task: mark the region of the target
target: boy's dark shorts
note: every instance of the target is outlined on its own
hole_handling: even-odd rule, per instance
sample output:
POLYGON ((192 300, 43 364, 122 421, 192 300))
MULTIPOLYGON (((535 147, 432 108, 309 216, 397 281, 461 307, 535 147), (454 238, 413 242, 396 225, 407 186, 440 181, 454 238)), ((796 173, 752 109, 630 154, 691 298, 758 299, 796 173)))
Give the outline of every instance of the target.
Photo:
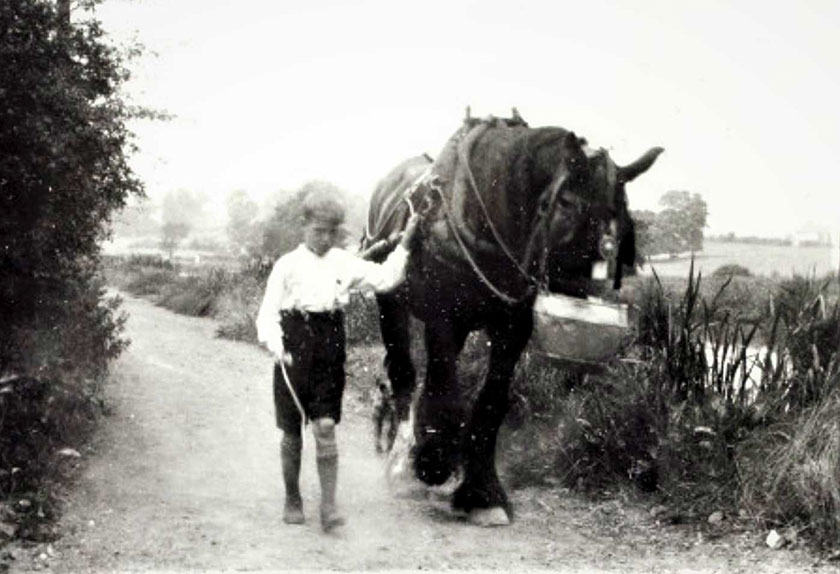
MULTIPOLYGON (((281 325, 284 336, 284 349, 292 355, 293 365, 286 365, 286 371, 297 396, 310 420, 326 417, 334 419, 336 423, 340 422, 342 397, 345 384, 345 336, 343 311, 316 313, 300 311, 281 311, 281 325)), ((281 366, 274 364, 274 397, 277 426, 285 432, 299 435, 302 422, 299 412, 285 382, 281 366)))

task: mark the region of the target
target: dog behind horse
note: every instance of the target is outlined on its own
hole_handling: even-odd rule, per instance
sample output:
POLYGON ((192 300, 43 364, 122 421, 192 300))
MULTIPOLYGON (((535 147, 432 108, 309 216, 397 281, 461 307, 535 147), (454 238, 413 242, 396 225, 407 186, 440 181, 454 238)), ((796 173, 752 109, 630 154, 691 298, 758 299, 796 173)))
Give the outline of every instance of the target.
POLYGON ((375 381, 376 385, 376 394, 374 398, 372 417, 375 449, 378 454, 387 453, 392 450, 397 434, 397 417, 390 383, 387 378, 377 376, 375 381))

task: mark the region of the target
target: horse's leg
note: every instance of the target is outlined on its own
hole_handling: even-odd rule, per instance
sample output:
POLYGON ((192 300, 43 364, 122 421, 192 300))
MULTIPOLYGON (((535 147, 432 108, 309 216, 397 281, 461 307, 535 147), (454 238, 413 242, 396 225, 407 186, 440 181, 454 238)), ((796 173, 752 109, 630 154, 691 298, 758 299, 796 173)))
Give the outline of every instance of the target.
POLYGON ((386 445, 386 448, 389 453, 393 449, 397 435, 398 429, 398 420, 392 402, 387 419, 388 425, 386 445))
POLYGON ((372 418, 373 422, 373 432, 374 444, 376 453, 380 454, 383 452, 382 441, 382 436, 385 412, 382 403, 375 405, 372 418))
POLYGON ((470 331, 446 318, 425 321, 425 342, 427 357, 427 372, 422 394, 417 405, 417 419, 415 425, 415 440, 414 463, 417 477, 427 484, 436 485, 444 483, 456 469, 460 461, 460 441, 465 424, 462 391, 459 387, 457 379, 457 358, 470 331))
POLYGON ((408 421, 411 398, 416 384, 416 372, 411 357, 410 324, 410 317, 408 307, 402 302, 396 294, 379 294, 376 296, 380 314, 380 330, 386 352, 384 363, 391 384, 395 411, 398 422, 408 421))
POLYGON ((464 480, 453 496, 452 504, 455 509, 469 512, 471 522, 485 526, 506 525, 512 518, 512 508, 496 471, 495 454, 498 433, 509 405, 509 389, 515 365, 529 338, 532 328, 532 315, 529 311, 508 316, 487 326, 491 347, 489 370, 485 383, 475 402, 465 437, 463 450, 464 480))
POLYGON ((389 430, 386 467, 386 478, 395 494, 408 497, 421 495, 422 491, 413 475, 411 461, 411 453, 414 443, 414 437, 410 414, 411 399, 416 385, 416 373, 411 357, 410 332, 410 317, 408 308, 396 294, 378 294, 377 299, 380 315, 380 329, 386 352, 384 363, 392 390, 392 429, 389 430))

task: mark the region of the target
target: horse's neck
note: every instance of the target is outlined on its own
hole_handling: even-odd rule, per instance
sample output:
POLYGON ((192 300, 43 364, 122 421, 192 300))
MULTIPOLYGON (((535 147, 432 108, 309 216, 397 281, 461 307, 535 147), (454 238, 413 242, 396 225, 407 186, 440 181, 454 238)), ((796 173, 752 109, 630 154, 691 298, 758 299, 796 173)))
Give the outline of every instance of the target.
POLYGON ((514 161, 496 162, 496 155, 515 159, 519 138, 526 134, 510 127, 483 122, 466 132, 453 142, 448 150, 447 166, 450 176, 447 192, 451 207, 453 222, 469 245, 478 252, 493 258, 498 258, 502 269, 511 266, 510 258, 520 264, 527 257, 527 243, 530 236, 529 216, 525 211, 531 210, 533 202, 523 202, 514 186, 519 178, 511 176, 510 169, 518 163, 514 161))

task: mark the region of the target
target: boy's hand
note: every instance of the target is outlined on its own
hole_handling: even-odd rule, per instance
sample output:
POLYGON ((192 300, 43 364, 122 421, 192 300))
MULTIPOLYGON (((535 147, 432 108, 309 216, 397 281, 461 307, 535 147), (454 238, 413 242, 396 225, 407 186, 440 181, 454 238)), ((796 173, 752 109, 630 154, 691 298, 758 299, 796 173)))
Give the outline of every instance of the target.
POLYGON ((294 361, 292 355, 283 349, 280 355, 273 353, 274 362, 279 363, 282 361, 286 366, 292 366, 294 361))
POLYGON ((411 250, 418 227, 419 221, 419 215, 415 213, 410 216, 405 227, 400 243, 406 250, 411 250))
POLYGON ((293 359, 291 354, 286 351, 283 345, 280 341, 271 341, 266 344, 276 364, 282 362, 288 366, 293 365, 293 359))

